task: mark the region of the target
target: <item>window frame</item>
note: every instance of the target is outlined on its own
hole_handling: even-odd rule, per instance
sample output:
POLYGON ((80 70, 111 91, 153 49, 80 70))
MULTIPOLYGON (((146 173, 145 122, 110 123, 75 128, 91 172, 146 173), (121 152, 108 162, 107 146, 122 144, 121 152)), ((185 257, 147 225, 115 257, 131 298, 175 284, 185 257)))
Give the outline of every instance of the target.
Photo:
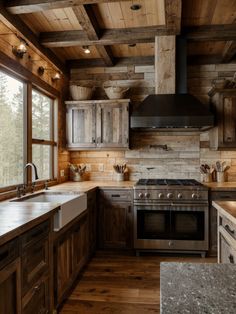
MULTIPOLYGON (((51 87, 52 86, 48 85, 48 91, 45 87, 45 81, 42 85, 33 83, 26 78, 13 71, 10 69, 0 65, 0 71, 13 78, 21 82, 22 82, 24 91, 23 94, 23 156, 24 164, 32 162, 32 145, 35 144, 52 145, 52 159, 49 182, 57 182, 58 177, 57 164, 58 142, 58 132, 57 128, 58 124, 58 107, 59 95, 57 92, 54 94, 50 91, 51 87), (52 100, 52 123, 51 127, 53 131, 53 141, 43 141, 37 140, 32 138, 32 93, 33 89, 44 95, 48 97, 52 100)), ((0 193, 9 192, 16 189, 19 184, 24 184, 22 183, 17 184, 0 188, 0 193)), ((28 184, 32 183, 32 176, 31 167, 28 167, 26 175, 26 179, 28 184)), ((40 179, 36 182, 40 184, 45 182, 45 179, 41 180, 40 179)))
MULTIPOLYGON (((51 150, 50 157, 50 176, 49 180, 54 180, 55 178, 55 156, 56 152, 55 152, 57 145, 57 141, 54 140, 57 139, 57 135, 55 132, 56 127, 55 123, 55 119, 56 113, 55 114, 56 108, 55 99, 52 97, 43 92, 36 87, 32 85, 31 94, 31 122, 30 120, 31 126, 31 132, 32 130, 32 104, 33 106, 32 95, 33 91, 37 92, 40 94, 49 98, 51 103, 50 106, 50 136, 51 140, 37 139, 33 138, 33 136, 31 133, 31 152, 32 150, 33 145, 43 145, 50 146, 51 150)), ((32 159, 32 154, 31 156, 31 161, 32 159)))

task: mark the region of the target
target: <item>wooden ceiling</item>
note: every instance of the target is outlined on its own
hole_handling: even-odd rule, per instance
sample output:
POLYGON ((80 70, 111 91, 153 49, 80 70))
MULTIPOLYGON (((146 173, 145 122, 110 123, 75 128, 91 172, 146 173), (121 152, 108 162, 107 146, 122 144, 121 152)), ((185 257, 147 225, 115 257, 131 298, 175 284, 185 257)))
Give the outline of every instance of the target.
POLYGON ((20 31, 23 36, 34 44, 38 40, 38 48, 42 47, 43 51, 51 58, 57 59, 57 64, 59 65, 67 62, 70 66, 79 67, 101 65, 111 66, 119 62, 131 62, 135 57, 135 62, 146 64, 153 62, 154 50, 154 36, 169 35, 177 35, 182 34, 186 36, 188 45, 188 60, 192 63, 206 63, 229 62, 235 57, 236 51, 236 0, 97 0, 60 0, 56 1, 42 0, 10 0, 1 2, 0 19, 4 22, 8 22, 20 31), (82 47, 88 45, 91 51, 90 55, 85 53, 82 47), (134 11, 130 9, 132 5, 139 5, 141 9, 134 11))

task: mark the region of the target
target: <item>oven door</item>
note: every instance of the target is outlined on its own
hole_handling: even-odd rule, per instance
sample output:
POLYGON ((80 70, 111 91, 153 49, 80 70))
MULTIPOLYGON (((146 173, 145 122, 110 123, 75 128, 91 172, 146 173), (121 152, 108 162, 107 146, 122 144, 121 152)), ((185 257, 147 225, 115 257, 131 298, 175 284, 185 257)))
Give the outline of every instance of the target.
POLYGON ((180 240, 193 241, 191 240, 203 241, 205 236, 205 223, 204 225, 205 218, 205 214, 204 207, 196 205, 194 206, 190 206, 186 204, 182 204, 180 205, 172 205, 171 207, 170 222, 171 226, 170 237, 173 240, 180 240))
POLYGON ((208 250, 208 204, 175 204, 144 204, 134 205, 134 245, 135 249, 140 249, 181 250, 183 251, 208 250))

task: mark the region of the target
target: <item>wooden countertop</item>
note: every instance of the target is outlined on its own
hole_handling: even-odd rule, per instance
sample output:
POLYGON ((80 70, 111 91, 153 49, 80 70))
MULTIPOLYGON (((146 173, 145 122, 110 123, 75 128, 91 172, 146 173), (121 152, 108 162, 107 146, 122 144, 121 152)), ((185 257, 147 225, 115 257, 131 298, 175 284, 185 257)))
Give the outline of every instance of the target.
MULTIPOLYGON (((0 245, 1 245, 10 240, 49 218, 57 209, 61 205, 58 203, 38 203, 22 202, 12 202, 8 201, 0 202, 0 245)), ((85 181, 83 182, 68 182, 50 187, 49 190, 57 191, 72 191, 80 193, 85 193, 99 187, 103 188, 104 187, 113 189, 124 188, 131 189, 136 182, 130 181, 124 181, 120 182, 112 181, 85 181)))
POLYGON ((213 201, 212 204, 217 210, 225 216, 231 221, 236 224, 236 201, 213 201))
POLYGON ((18 202, 2 202, 0 205, 0 245, 8 241, 21 234, 45 220, 49 218, 57 209, 61 205, 54 203, 40 203, 18 202))
POLYGON ((61 184, 50 187, 50 190, 66 190, 64 191, 72 190, 76 192, 81 192, 85 193, 96 188, 102 188, 117 189, 121 188, 124 189, 129 189, 133 188, 133 187, 136 182, 134 181, 90 181, 76 182, 70 181, 61 184))
POLYGON ((236 191, 236 182, 226 182, 220 183, 216 182, 213 182, 209 183, 202 183, 213 191, 236 191))

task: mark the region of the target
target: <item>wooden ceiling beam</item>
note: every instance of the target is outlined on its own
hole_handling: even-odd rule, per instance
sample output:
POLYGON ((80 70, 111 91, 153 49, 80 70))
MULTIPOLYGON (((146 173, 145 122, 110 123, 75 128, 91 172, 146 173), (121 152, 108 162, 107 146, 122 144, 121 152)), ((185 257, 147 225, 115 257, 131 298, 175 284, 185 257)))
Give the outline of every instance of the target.
POLYGON ((20 14, 31 13, 46 10, 56 9, 61 8, 72 7, 80 5, 93 4, 101 3, 114 2, 119 2, 128 1, 126 0, 59 0, 55 1, 45 0, 6 0, 4 1, 6 9, 12 14, 20 14))
POLYGON ((225 46, 222 57, 222 63, 229 63, 233 58, 236 54, 236 41, 228 41, 225 46))
POLYGON ((63 62, 49 49, 40 44, 38 38, 29 28, 18 16, 14 16, 9 13, 3 6, 1 1, 0 6, 0 21, 1 21, 14 32, 20 34, 35 47, 38 52, 44 56, 59 69, 66 75, 68 71, 63 62))
POLYGON ((235 24, 226 24, 222 25, 205 25, 190 27, 184 28, 182 34, 186 35, 187 40, 192 42, 199 41, 227 41, 236 40, 236 29, 235 24))
POLYGON ((90 40, 84 31, 78 30, 67 31, 51 32, 45 32, 40 34, 40 40, 41 44, 47 47, 65 47, 83 45, 106 45, 125 44, 146 43, 155 42, 155 36, 177 35, 175 30, 167 29, 162 26, 150 26, 148 27, 140 27, 120 29, 109 29, 103 30, 100 39, 90 40))
MULTIPOLYGON (((97 21, 92 10, 91 6, 87 5, 82 5, 80 6, 74 7, 73 10, 83 30, 86 34, 89 40, 99 40, 100 33, 100 29, 97 21)), ((113 58, 112 53, 110 47, 101 46, 97 46, 97 50, 100 56, 104 61, 107 66, 112 66, 113 64, 113 58)))
MULTIPOLYGON (((114 58, 114 65, 112 66, 134 65, 154 65, 154 56, 144 56, 140 57, 132 57, 114 58)), ((100 67, 106 67, 106 65, 103 59, 77 59, 75 60, 68 60, 67 63, 67 67, 71 69, 74 68, 81 68, 100 67)))
POLYGON ((181 32, 181 25, 182 7, 182 1, 180 0, 165 0, 165 12, 166 28, 175 30, 176 35, 179 35, 181 32))

